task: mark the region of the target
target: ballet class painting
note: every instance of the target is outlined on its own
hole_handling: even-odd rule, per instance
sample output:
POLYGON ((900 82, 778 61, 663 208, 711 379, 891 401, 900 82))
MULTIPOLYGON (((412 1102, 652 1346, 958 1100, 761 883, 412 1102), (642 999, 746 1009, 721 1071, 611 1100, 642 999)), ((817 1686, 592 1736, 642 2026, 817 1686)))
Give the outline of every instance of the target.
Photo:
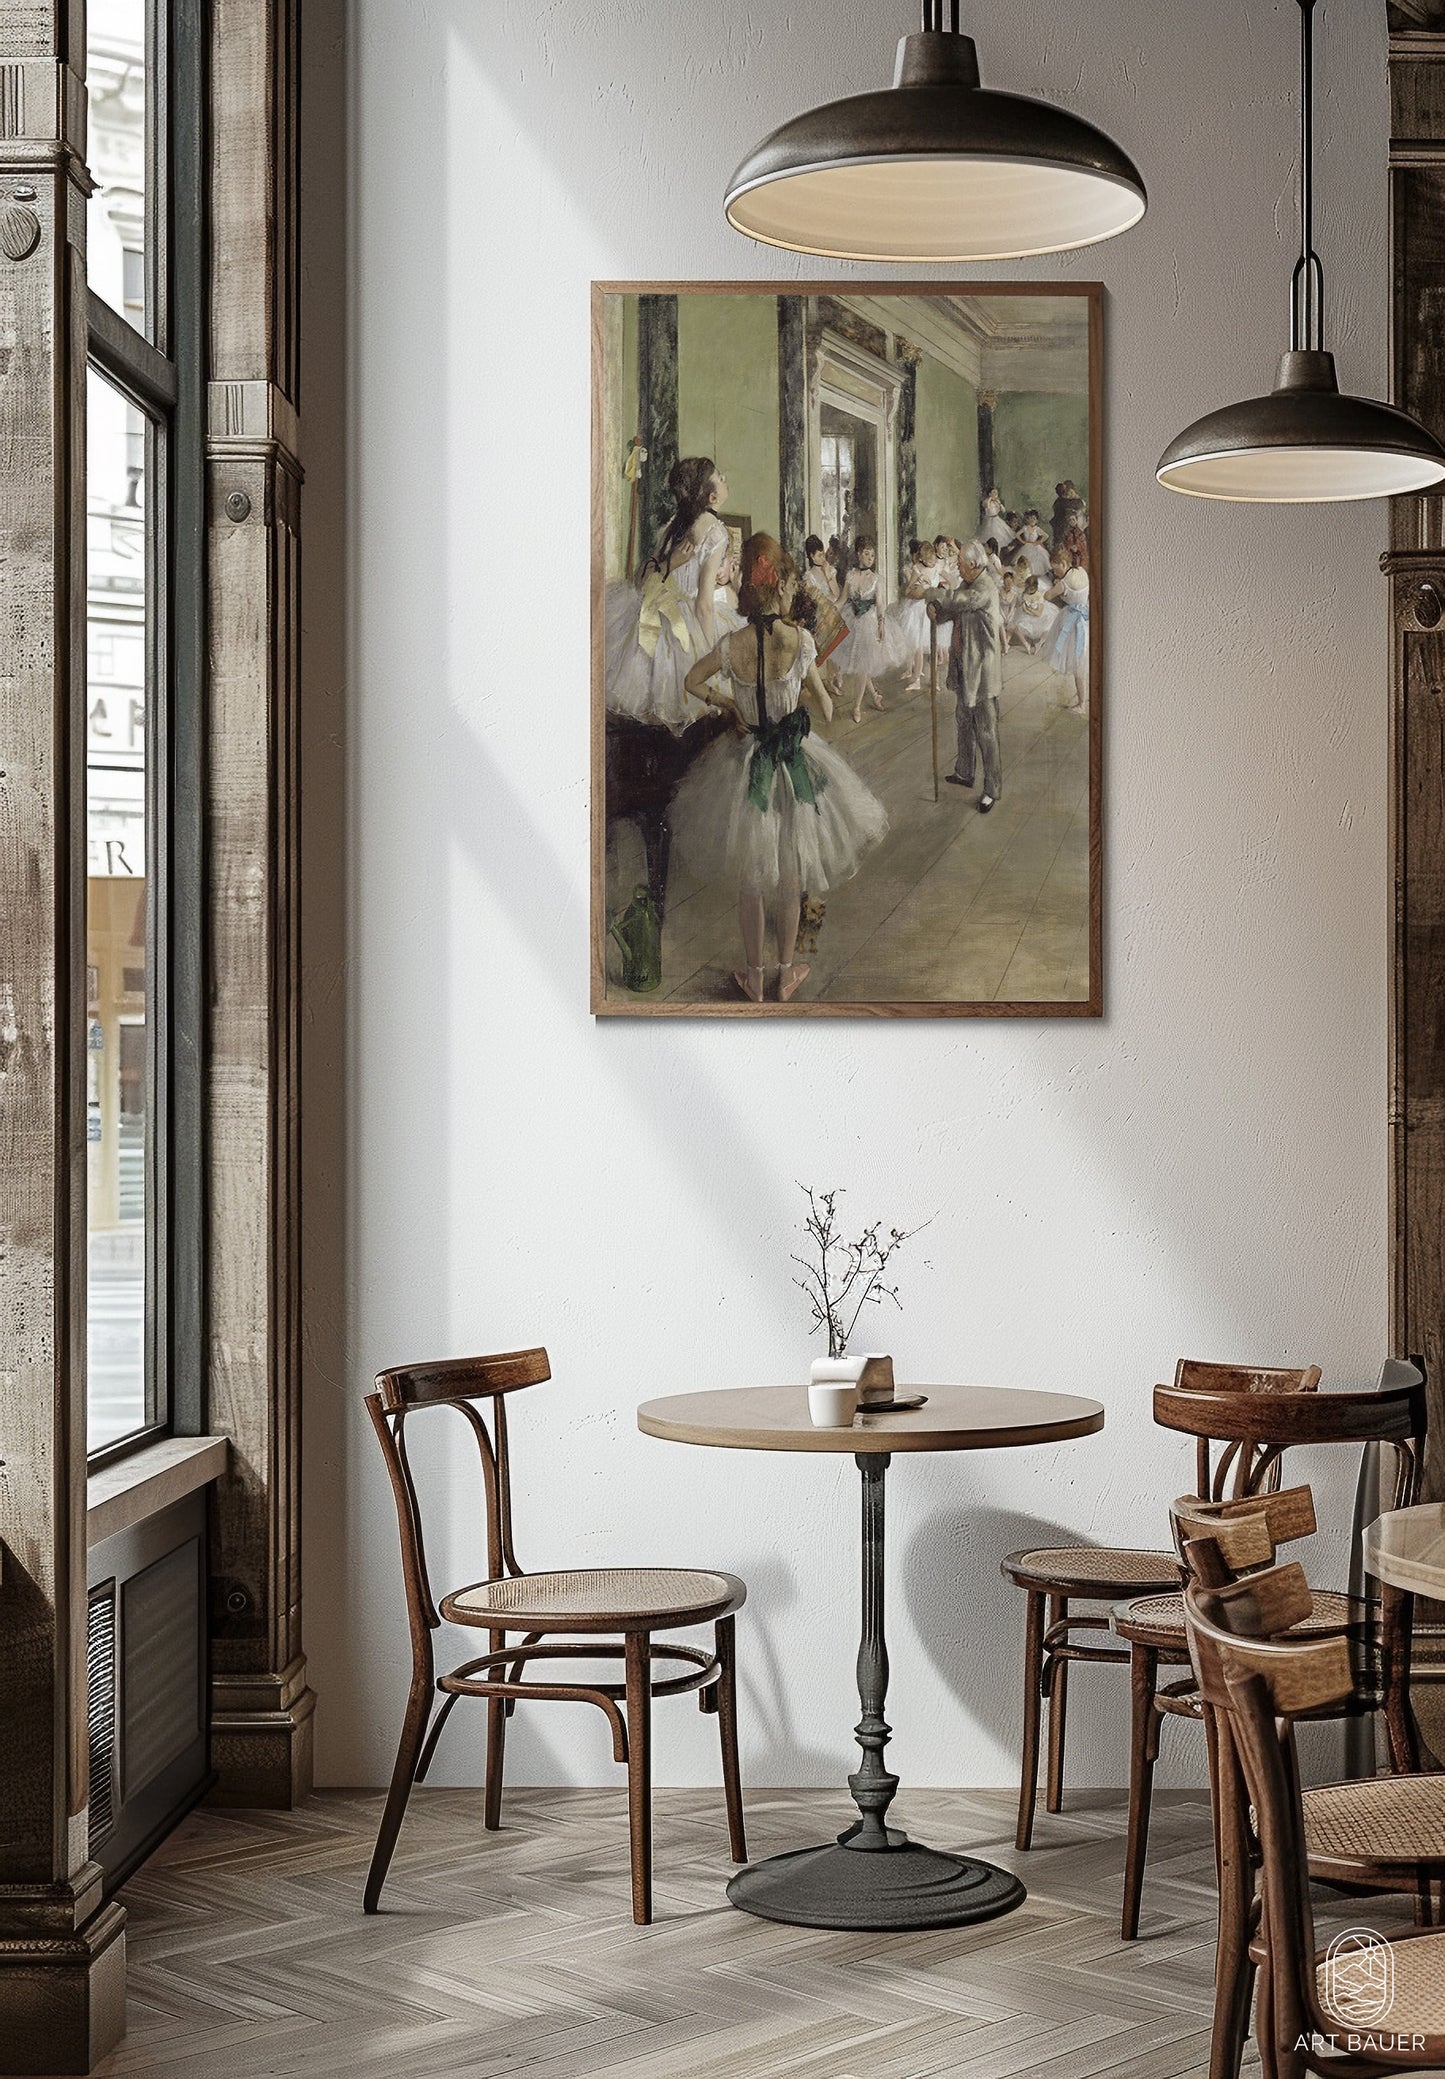
POLYGON ((846 284, 595 284, 593 294, 593 741, 592 1010, 599 1015, 1091 1016, 1101 1014, 1101 430, 1103 291, 1096 284, 846 284))

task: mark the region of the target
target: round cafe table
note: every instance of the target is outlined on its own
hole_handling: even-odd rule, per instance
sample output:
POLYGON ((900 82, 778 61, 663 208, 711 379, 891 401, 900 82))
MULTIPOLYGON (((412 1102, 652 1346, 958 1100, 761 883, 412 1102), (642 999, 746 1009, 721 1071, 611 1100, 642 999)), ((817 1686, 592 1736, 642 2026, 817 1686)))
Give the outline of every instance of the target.
POLYGON ((1420 1594, 1437 1599, 1445 1598, 1445 1503, 1429 1503, 1386 1512, 1362 1531, 1363 1568, 1385 1585, 1407 1595, 1420 1594))
POLYGON ((862 1617, 857 1669, 861 1714, 855 1733, 862 1759, 847 1783, 860 1817, 836 1840, 750 1864, 728 1884, 730 1902, 756 1915, 793 1924, 844 1930, 911 1930, 957 1926, 994 1917, 1023 1903, 1026 1889, 1014 1874, 983 1861, 926 1848, 886 1821, 899 1782, 883 1760, 891 1730, 884 1716, 888 1682, 885 1624, 885 1476, 896 1453, 989 1450, 1064 1441, 1102 1429, 1105 1410, 1093 1400, 1048 1392, 948 1385, 895 1388, 898 1399, 926 1394, 924 1406, 911 1410, 861 1408, 851 1428, 817 1428, 810 1422, 806 1388, 782 1386, 724 1390, 653 1400, 638 1408, 638 1427, 650 1436, 721 1448, 853 1454, 862 1479, 862 1617))

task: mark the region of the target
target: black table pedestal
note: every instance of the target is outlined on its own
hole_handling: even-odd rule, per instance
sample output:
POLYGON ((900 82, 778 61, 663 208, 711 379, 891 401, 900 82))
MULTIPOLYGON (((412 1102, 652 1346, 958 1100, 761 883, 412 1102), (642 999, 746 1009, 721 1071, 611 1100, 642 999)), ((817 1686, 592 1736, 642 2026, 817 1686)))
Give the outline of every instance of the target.
POLYGON ((950 1927, 984 1920, 1016 1908, 1027 1894, 1015 1874, 975 1859, 937 1851, 912 1842, 885 1819, 899 1783, 883 1762, 891 1731, 884 1716, 888 1678, 884 1612, 885 1552, 884 1499, 888 1454, 860 1453, 855 1456, 862 1478, 862 1624, 858 1661, 860 1766, 847 1780, 860 1819, 835 1841, 789 1853, 746 1867, 728 1884, 729 1901, 754 1915, 792 1924, 842 1930, 901 1931, 950 1927))

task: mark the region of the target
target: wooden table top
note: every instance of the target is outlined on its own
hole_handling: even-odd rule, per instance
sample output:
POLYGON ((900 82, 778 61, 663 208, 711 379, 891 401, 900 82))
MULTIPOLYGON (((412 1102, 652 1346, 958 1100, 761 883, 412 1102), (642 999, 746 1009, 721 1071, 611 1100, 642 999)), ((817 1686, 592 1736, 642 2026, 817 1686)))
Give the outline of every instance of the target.
POLYGON ((1384 1513, 1362 1532, 1363 1561, 1366 1571, 1381 1581, 1407 1593, 1421 1593, 1436 1599, 1445 1597, 1445 1504, 1429 1503, 1384 1513))
POLYGON ((927 1394, 926 1405, 916 1410, 895 1412, 860 1409, 851 1428, 815 1428, 809 1416, 806 1386, 761 1386, 719 1390, 652 1400, 638 1407, 638 1427, 645 1433, 674 1441, 730 1448, 808 1452, 876 1453, 975 1450, 1025 1446, 1077 1438, 1103 1428, 1104 1406, 1090 1399, 1048 1392, 961 1385, 898 1385, 897 1395, 927 1394))

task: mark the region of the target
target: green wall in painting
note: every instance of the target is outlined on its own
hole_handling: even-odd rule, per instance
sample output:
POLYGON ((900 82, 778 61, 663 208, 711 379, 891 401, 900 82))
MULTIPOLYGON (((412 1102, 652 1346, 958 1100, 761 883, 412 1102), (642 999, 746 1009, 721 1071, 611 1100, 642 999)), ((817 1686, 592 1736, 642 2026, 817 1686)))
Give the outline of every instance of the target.
POLYGON ((682 295, 678 298, 678 400, 680 453, 711 455, 730 480, 726 510, 750 516, 754 528, 776 532, 780 523, 779 416, 777 306, 774 297, 682 295))
POLYGON ((1000 395, 994 421, 996 480, 1004 506, 1021 512, 1031 505, 1037 506, 1045 529, 1050 525, 1057 481, 1070 478, 1086 497, 1089 483, 1089 402, 1087 396, 1034 392, 1007 392, 1000 395))
POLYGON ((916 412, 916 465, 918 533, 928 539, 943 531, 966 540, 977 526, 980 502, 978 475, 977 391, 965 378, 927 356, 917 367, 916 412))

